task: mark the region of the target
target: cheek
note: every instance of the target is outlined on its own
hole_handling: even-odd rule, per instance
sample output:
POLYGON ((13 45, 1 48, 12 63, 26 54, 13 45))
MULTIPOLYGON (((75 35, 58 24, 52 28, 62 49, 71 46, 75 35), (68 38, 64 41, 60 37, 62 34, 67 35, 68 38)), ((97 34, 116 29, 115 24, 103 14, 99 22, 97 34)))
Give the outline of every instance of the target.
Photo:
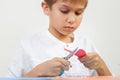
POLYGON ((62 25, 60 26, 64 25, 66 18, 65 20, 65 16, 58 14, 56 15, 54 15, 54 23, 57 25, 62 25))
POLYGON ((61 17, 61 15, 59 11, 57 10, 56 10, 52 13, 55 13, 51 16, 53 16, 55 20, 59 20, 61 17))
POLYGON ((80 25, 82 21, 83 16, 81 16, 77 18, 77 25, 80 25))

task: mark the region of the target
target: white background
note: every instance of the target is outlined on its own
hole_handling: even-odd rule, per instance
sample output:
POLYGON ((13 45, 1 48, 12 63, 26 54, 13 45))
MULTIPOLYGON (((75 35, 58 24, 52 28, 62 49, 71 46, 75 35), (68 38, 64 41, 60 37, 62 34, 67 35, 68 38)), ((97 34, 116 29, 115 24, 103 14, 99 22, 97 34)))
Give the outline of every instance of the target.
MULTIPOLYGON (((47 29, 48 24, 48 20, 47 18, 43 13, 40 7, 40 2, 43 0, 0 0, 0 75, 2 78, 5 74, 7 70, 8 65, 14 54, 19 44, 20 40, 21 40, 27 36, 43 30, 43 29, 47 29)), ((109 67, 112 73, 116 76, 120 75, 120 8, 119 10, 120 7, 119 2, 120 4, 120 0, 89 0, 89 2, 88 6, 84 15, 84 18, 80 27, 76 32, 79 32, 84 35, 93 40, 96 45, 98 49, 101 53, 104 60, 109 67)))

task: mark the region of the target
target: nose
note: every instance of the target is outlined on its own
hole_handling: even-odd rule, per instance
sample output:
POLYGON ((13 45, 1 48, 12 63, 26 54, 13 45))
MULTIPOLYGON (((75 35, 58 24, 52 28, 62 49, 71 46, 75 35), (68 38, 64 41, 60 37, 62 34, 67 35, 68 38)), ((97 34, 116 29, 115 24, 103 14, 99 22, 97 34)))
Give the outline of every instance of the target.
POLYGON ((74 24, 75 22, 75 16, 73 15, 71 15, 67 18, 67 22, 71 24, 74 24))

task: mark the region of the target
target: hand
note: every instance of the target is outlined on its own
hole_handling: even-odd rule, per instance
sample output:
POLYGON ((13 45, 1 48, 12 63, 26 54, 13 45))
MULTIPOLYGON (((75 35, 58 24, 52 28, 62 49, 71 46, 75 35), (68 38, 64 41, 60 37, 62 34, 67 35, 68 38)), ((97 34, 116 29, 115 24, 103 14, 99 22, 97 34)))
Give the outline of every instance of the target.
POLYGON ((49 77, 58 76, 60 74, 62 70, 69 70, 69 68, 70 62, 67 60, 60 58, 55 58, 51 60, 49 60, 38 65, 28 73, 25 75, 23 76, 26 77, 49 77))
POLYGON ((86 67, 90 69, 94 69, 98 72, 99 76, 105 76, 105 75, 109 76, 107 75, 111 76, 112 74, 111 73, 102 59, 97 53, 88 53, 87 55, 82 58, 79 58, 80 62, 84 64, 85 66, 86 67))
POLYGON ((82 58, 79 58, 80 62, 84 64, 87 68, 92 69, 96 69, 102 66, 103 63, 104 65, 104 62, 103 61, 97 53, 88 53, 87 55, 82 58))

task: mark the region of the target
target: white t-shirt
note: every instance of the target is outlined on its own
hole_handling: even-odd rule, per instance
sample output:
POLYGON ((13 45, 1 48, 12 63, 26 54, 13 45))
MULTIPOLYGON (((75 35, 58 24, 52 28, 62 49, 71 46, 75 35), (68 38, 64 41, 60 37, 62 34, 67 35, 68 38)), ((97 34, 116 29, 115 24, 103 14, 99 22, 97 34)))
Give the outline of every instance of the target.
MULTIPOLYGON (((62 42, 56 38, 48 31, 37 34, 36 34, 21 41, 20 47, 18 48, 15 56, 14 56, 13 60, 8 69, 8 77, 21 77, 32 69, 37 65, 47 60, 53 59, 55 57, 60 57, 62 58, 68 55, 69 54, 68 52, 64 50, 64 48, 68 49, 72 51, 73 50, 77 47, 80 47, 78 48, 83 49, 87 52, 98 52, 96 48, 90 40, 86 39, 86 38, 79 35, 74 34, 74 41, 71 43, 66 43, 62 42)), ((72 66, 68 71, 64 71, 66 72, 61 76, 65 77, 74 76, 74 77, 79 76, 93 76, 98 75, 96 71, 95 70, 91 70, 87 68, 78 60, 77 56, 73 55, 69 60, 72 66)))

